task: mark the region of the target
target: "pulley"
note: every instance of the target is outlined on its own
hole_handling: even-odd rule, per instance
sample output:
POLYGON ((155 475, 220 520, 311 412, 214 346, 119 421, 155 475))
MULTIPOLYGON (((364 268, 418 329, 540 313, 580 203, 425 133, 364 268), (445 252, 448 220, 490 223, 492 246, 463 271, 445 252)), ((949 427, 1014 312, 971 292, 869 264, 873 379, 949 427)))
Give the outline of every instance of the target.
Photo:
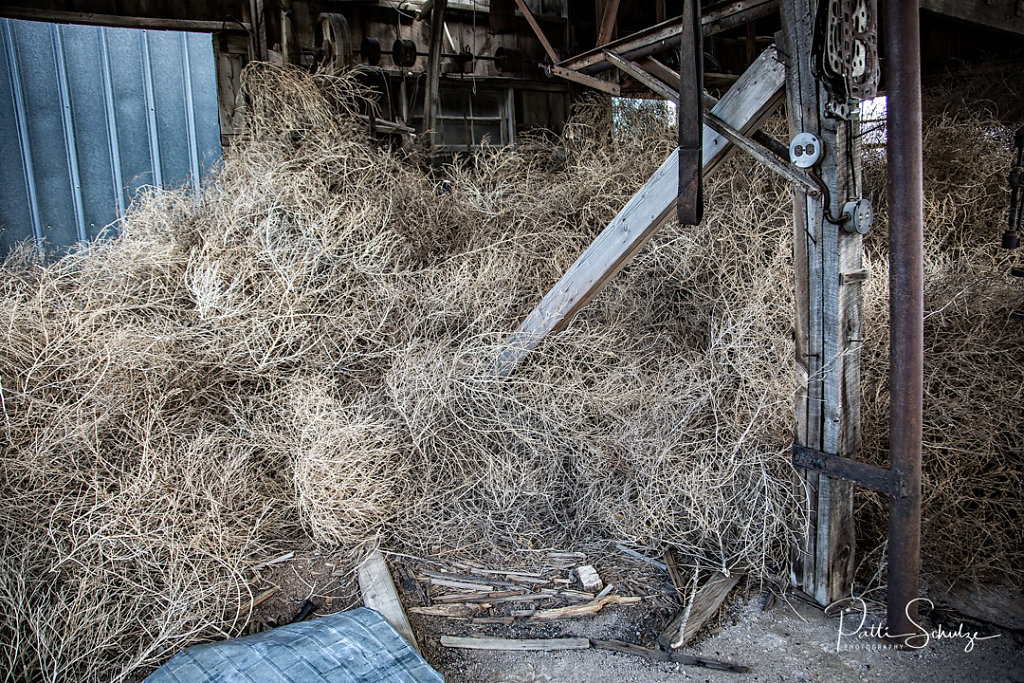
POLYGON ((518 72, 522 70, 523 62, 523 52, 517 48, 501 46, 497 48, 494 54, 494 62, 497 69, 502 72, 518 72))
POLYGON ((819 0, 816 12, 812 51, 813 70, 836 105, 831 109, 835 112, 849 111, 845 105, 848 101, 870 99, 876 96, 880 70, 878 57, 877 34, 877 0, 819 0))
POLYGON ((321 67, 336 71, 341 71, 351 66, 353 53, 350 30, 346 19, 343 15, 335 13, 320 13, 315 26, 315 39, 316 61, 321 67))
POLYGON ((393 42, 391 54, 394 64, 399 67, 410 67, 414 65, 417 57, 416 45, 414 41, 406 39, 398 39, 393 42))
POLYGON ((468 46, 464 46, 461 51, 452 57, 456 67, 456 70, 462 73, 471 73, 474 71, 475 63, 475 57, 468 46))
POLYGON ((369 37, 364 37, 361 42, 360 55, 362 61, 372 66, 379 65, 382 53, 380 43, 377 38, 369 37))

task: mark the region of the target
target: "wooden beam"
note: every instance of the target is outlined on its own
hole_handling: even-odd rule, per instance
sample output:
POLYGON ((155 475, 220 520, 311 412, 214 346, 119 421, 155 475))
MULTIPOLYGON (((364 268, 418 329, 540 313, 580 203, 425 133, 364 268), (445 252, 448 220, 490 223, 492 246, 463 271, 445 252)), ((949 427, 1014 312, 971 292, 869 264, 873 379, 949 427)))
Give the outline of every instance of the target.
MULTIPOLYGON (((682 17, 675 17, 638 32, 585 52, 563 61, 560 65, 573 70, 585 70, 590 74, 613 67, 604 57, 603 51, 607 49, 627 59, 636 60, 679 45, 682 22, 682 17)), ((710 36, 776 12, 778 8, 778 0, 743 0, 718 5, 703 12, 701 20, 703 35, 710 36)))
POLYGON ((524 0, 516 0, 517 5, 534 32, 550 59, 552 63, 558 63, 560 59, 526 4, 524 0))
POLYGON ((610 94, 618 97, 621 93, 621 86, 617 83, 590 76, 566 69, 557 65, 551 65, 546 68, 551 74, 610 94))
POLYGON ((620 0, 608 0, 598 33, 596 45, 600 46, 604 45, 610 41, 613 33, 620 2, 620 0))
POLYGON ((374 550, 357 568, 359 585, 364 605, 379 612, 392 627, 419 653, 419 648, 413 631, 404 610, 386 563, 379 550, 374 550))
POLYGON ((921 9, 972 24, 1024 36, 1024 7, 1019 0, 920 0, 921 9))
POLYGON ((587 649, 591 646, 588 638, 514 639, 475 637, 459 637, 443 635, 440 642, 444 647, 471 649, 513 651, 551 651, 573 649, 587 649))
POLYGON ((671 87, 674 91, 678 92, 680 87, 680 74, 652 56, 640 63, 640 66, 646 71, 671 87))
POLYGON ((5 18, 73 24, 109 26, 115 27, 196 32, 216 32, 225 31, 250 32, 250 23, 231 20, 217 21, 173 19, 154 17, 130 16, 43 9, 12 5, 0 5, 0 15, 5 18))
MULTIPOLYGON (((506 376, 550 333, 564 329, 575 314, 594 298, 614 275, 621 270, 664 224, 675 215, 675 204, 678 191, 678 154, 673 152, 640 190, 608 225, 508 339, 491 370, 499 376, 506 376)), ((768 48, 711 111, 745 135, 757 129, 763 121, 780 103, 784 78, 784 69, 774 48, 768 48)), ((710 174, 723 163, 732 148, 728 140, 706 126, 703 130, 703 173, 710 174)))
MULTIPOLYGON (((796 443, 829 453, 847 456, 860 447, 859 387, 862 283, 847 282, 840 286, 841 273, 862 270, 862 235, 847 232, 826 221, 822 198, 812 196, 798 186, 794 186, 794 256, 796 304, 795 333, 796 392, 796 443)), ((818 171, 831 196, 831 213, 839 216, 842 202, 861 196, 858 124, 823 115, 826 97, 812 71, 811 47, 816 3, 811 0, 780 0, 785 44, 779 48, 787 54, 786 75, 791 136, 804 131, 815 134, 822 142, 823 158, 818 171)), ((848 594, 854 567, 854 535, 852 484, 808 471, 799 475, 797 484, 805 501, 809 526, 801 553, 794 559, 792 581, 824 606, 848 594)))
POLYGON ((635 63, 624 59, 609 50, 604 52, 606 59, 622 71, 635 79, 656 94, 670 101, 676 102, 678 98, 678 87, 674 90, 664 83, 650 74, 635 63))
POLYGON ((733 144, 747 153, 756 160, 777 174, 793 183, 809 195, 816 197, 820 196, 821 191, 806 173, 802 172, 791 164, 783 161, 772 152, 751 139, 742 134, 710 112, 705 112, 704 119, 706 125, 725 137, 733 144))
POLYGON ((427 136, 432 149, 440 140, 437 115, 439 104, 439 80, 440 74, 442 42, 444 38, 444 17, 447 5, 447 0, 434 0, 431 17, 430 32, 430 38, 425 89, 423 131, 427 136))
POLYGON ((659 642, 664 648, 669 649, 682 647, 689 643, 693 638, 716 612, 743 575, 743 572, 734 572, 727 576, 718 574, 697 591, 690 604, 675 617, 663 631, 659 637, 659 642))
POLYGON ((250 0, 249 5, 250 18, 252 27, 250 34, 252 50, 251 56, 253 60, 268 61, 269 55, 267 41, 265 6, 265 0, 250 0))

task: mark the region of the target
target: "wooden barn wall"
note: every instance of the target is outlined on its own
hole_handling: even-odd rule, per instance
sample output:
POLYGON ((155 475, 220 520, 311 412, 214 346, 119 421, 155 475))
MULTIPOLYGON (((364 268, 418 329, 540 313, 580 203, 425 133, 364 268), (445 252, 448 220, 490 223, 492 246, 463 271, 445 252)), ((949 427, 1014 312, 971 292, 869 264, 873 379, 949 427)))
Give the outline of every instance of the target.
MULTIPOLYGON (((256 25, 270 59, 280 61, 286 49, 291 62, 308 66, 314 62, 315 23, 321 11, 341 12, 349 20, 355 49, 365 35, 376 38, 386 53, 397 37, 414 40, 421 55, 411 68, 398 69, 387 54, 382 56, 377 77, 391 83, 383 101, 392 120, 397 120, 397 82, 412 82, 408 94, 415 110, 415 82, 424 75, 429 41, 427 24, 412 17, 420 3, 381 0, 377 3, 318 0, 71 0, 17 0, 0 4, 0 15, 33 12, 45 19, 46 13, 85 13, 124 18, 130 22, 145 19, 211 22, 215 49, 223 141, 228 145, 241 126, 237 96, 241 69, 255 55, 247 28, 256 25), (254 8, 263 7, 263 19, 253 22, 254 8), (282 31, 284 25, 291 26, 285 42, 282 31), (283 21, 283 9, 287 10, 288 22, 283 21)), ((442 92, 462 88, 512 93, 517 130, 538 127, 560 132, 573 99, 586 89, 544 75, 537 65, 548 58, 523 17, 517 17, 513 31, 497 34, 490 31, 487 11, 472 12, 473 0, 450 0, 446 21, 456 53, 466 47, 478 56, 472 74, 461 74, 450 57, 442 62, 442 92), (524 67, 515 73, 500 72, 492 59, 498 47, 522 49, 524 67)), ((925 11, 922 16, 923 67, 926 75, 939 73, 963 63, 1005 58, 1020 54, 1021 36, 925 11)), ((526 0, 555 48, 563 57, 593 48, 597 29, 609 0, 526 0)), ((705 83, 714 90, 725 90, 765 46, 771 42, 780 26, 777 16, 769 16, 706 41, 707 70, 714 72, 705 83)), ((682 12, 682 0, 620 0, 615 35, 625 35, 682 12)), ((1010 8, 1009 0, 997 0, 998 7, 986 9, 990 13, 1010 8)), ((926 7, 944 6, 940 0, 923 0, 926 7)), ((489 0, 477 0, 476 6, 483 11, 489 0)), ((454 52, 447 40, 442 52, 454 52)), ((967 4, 984 4, 985 0, 970 0, 967 4)))

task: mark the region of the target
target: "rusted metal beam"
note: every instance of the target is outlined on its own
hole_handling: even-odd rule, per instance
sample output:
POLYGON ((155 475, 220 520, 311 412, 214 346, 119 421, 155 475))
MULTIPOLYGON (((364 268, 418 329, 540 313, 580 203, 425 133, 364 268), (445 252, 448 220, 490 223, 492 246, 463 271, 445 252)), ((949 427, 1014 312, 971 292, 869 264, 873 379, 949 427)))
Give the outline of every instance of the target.
POLYGON ((898 497, 903 497, 907 495, 905 478, 899 473, 838 455, 825 453, 796 444, 794 444, 792 450, 792 462, 795 467, 816 471, 833 478, 839 478, 851 481, 872 490, 898 497))
POLYGON ((906 479, 907 497, 890 497, 887 620, 888 633, 898 643, 906 644, 905 634, 917 634, 921 513, 921 478, 923 391, 923 316, 924 312, 923 275, 923 187, 920 23, 917 2, 884 2, 885 43, 887 59, 885 63, 888 102, 887 131, 890 221, 890 467, 906 479))

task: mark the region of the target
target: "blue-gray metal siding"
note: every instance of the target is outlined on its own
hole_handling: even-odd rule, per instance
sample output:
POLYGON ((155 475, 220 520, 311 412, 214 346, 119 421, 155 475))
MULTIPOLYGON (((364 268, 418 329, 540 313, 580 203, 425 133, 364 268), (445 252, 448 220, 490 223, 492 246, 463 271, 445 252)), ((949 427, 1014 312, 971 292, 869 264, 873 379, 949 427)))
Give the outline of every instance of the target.
POLYGON ((118 219, 142 186, 187 187, 196 190, 205 174, 221 156, 214 56, 211 35, 204 34, 56 24, 0 19, 0 255, 29 237, 44 241, 47 251, 60 251, 80 241, 92 239, 118 219))

